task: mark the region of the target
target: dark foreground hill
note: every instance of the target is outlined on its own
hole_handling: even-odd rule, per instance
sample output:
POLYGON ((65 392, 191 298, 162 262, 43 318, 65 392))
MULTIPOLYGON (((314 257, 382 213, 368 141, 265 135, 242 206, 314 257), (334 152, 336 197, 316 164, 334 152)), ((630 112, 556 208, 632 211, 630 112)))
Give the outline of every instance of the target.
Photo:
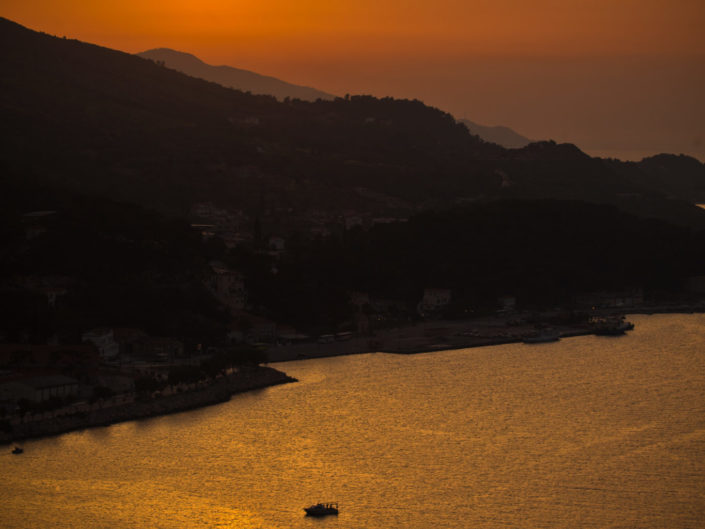
POLYGON ((220 339, 225 334, 227 322, 226 314, 203 285, 202 278, 207 267, 208 249, 185 221, 163 219, 154 212, 132 205, 29 184, 3 182, 0 198, 0 341, 38 343, 54 340, 64 343, 81 343, 81 333, 98 326, 137 328, 152 335, 177 337, 191 346, 220 339))
POLYGON ((287 98, 314 101, 318 99, 335 99, 333 95, 308 87, 291 84, 276 78, 229 66, 215 66, 207 64, 192 54, 177 51, 166 48, 159 48, 142 52, 136 55, 144 58, 163 63, 167 67, 194 77, 217 83, 223 86, 262 95, 271 95, 281 100, 287 98))
POLYGON ((0 166, 5 176, 77 189, 85 193, 134 202, 175 215, 185 215, 195 202, 208 201, 262 218, 271 226, 288 227, 295 216, 304 224, 313 210, 335 214, 344 211, 387 216, 407 216, 420 209, 446 207, 459 203, 510 198, 559 198, 608 203, 644 216, 654 216, 693 226, 705 226, 705 214, 698 208, 663 193, 640 166, 589 158, 573 146, 544 142, 508 150, 477 138, 448 114, 415 101, 359 96, 344 99, 278 102, 274 97, 253 95, 190 77, 136 56, 88 44, 37 33, 2 18, 0 24, 0 114, 6 134, 0 145, 0 166))
POLYGON ((326 332, 353 315, 347 301, 350 290, 369 294, 369 300, 395 300, 394 310, 374 309, 375 302, 363 309, 383 318, 418 319, 417 307, 427 288, 450 290, 451 302, 444 310, 445 317, 466 317, 474 313, 495 312, 499 296, 514 296, 522 309, 559 306, 586 309, 573 303, 580 294, 604 290, 614 292, 642 291, 648 300, 672 299, 684 292, 689 277, 702 274, 705 257, 705 234, 654 220, 641 219, 610 206, 571 201, 538 200, 534 201, 503 201, 459 207, 439 212, 427 212, 411 217, 408 222, 376 226, 368 231, 356 229, 324 241, 302 241, 292 247, 276 264, 276 274, 268 267, 256 267, 257 257, 241 251, 230 257, 233 264, 247 272, 247 290, 267 316, 313 332, 326 332), (301 309, 304 298, 306 310, 301 309))

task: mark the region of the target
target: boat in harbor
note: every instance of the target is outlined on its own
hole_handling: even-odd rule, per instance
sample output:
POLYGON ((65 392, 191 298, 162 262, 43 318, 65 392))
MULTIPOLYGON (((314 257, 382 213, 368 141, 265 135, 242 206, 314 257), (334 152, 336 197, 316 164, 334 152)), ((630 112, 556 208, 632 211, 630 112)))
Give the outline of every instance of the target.
POLYGON ((304 508, 307 516, 315 516, 317 517, 329 515, 338 515, 338 502, 329 502, 327 503, 318 503, 309 507, 304 508))
POLYGON ((626 332, 634 329, 634 323, 625 320, 624 316, 614 317, 611 317, 594 318, 591 322, 594 335, 606 336, 617 336, 624 335, 626 332))

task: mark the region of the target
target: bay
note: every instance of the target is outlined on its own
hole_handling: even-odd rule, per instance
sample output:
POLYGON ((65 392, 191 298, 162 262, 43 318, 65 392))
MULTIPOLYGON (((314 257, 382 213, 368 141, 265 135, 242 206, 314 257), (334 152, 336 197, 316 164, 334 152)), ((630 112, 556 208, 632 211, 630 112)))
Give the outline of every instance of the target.
POLYGON ((7 528, 194 528, 221 527, 269 529, 324 527, 349 528, 568 528, 700 528, 705 522, 705 315, 630 316, 637 328, 625 337, 578 337, 545 344, 519 344, 412 355, 369 354, 274 364, 300 382, 236 396, 228 403, 188 412, 24 442, 25 454, 13 457, 8 446, 0 456, 0 526, 7 528), (318 520, 304 517, 302 507, 318 501, 339 501, 341 515, 318 520))

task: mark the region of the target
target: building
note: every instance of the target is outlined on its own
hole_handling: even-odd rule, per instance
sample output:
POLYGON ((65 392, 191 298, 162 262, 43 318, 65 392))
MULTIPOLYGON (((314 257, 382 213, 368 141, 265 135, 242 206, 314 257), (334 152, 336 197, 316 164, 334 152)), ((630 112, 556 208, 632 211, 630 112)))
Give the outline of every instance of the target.
POLYGON ((108 362, 114 361, 118 358, 120 351, 120 347, 114 336, 114 331, 110 328, 96 328, 86 332, 82 336, 82 341, 94 344, 97 348, 103 361, 108 362))
POLYGON ((77 395, 79 391, 79 384, 77 380, 63 375, 45 375, 24 378, 1 384, 0 385, 0 400, 14 402, 24 399, 34 402, 42 402, 54 398, 64 398, 77 395))
POLYGON ((134 377, 119 372, 105 371, 101 371, 94 376, 95 384, 109 388, 113 392, 117 394, 124 393, 129 393, 135 391, 135 386, 134 377))
POLYGON ((244 342, 252 344, 257 343, 276 343, 278 338, 277 325, 275 322, 266 318, 246 313, 238 313, 228 335, 228 339, 233 343, 237 343, 244 342))
POLYGON ((269 237, 268 244, 269 250, 276 255, 280 255, 285 252, 285 240, 281 237, 275 236, 269 237))
POLYGON ((517 307, 517 302, 516 297, 512 296, 502 296, 498 298, 499 311, 504 312, 514 312, 517 307))
POLYGON ((230 269, 222 263, 215 261, 211 263, 211 271, 206 277, 204 282, 206 287, 210 290, 217 299, 232 310, 243 310, 246 305, 246 294, 243 276, 237 271, 230 269))
POLYGON ((121 357, 128 357, 133 354, 134 344, 139 341, 148 338, 148 334, 139 329, 133 328, 113 328, 113 337, 119 348, 119 353, 121 357))
POLYGON ((54 219, 56 215, 56 211, 50 210, 45 211, 37 211, 26 213, 21 217, 24 225, 26 239, 29 240, 33 239, 46 232, 50 224, 54 219))
POLYGON ((133 345, 133 354, 138 357, 162 361, 167 361, 184 356, 184 344, 179 339, 168 337, 148 337, 136 341, 133 345))
POLYGON ((424 291, 423 297, 418 306, 418 311, 421 316, 431 316, 440 314, 450 303, 452 294, 450 289, 438 288, 426 288, 424 291))
POLYGON ((576 297, 576 304, 581 307, 594 309, 599 308, 627 308, 641 306, 644 302, 643 289, 633 289, 633 290, 617 292, 598 292, 580 295, 576 297))
POLYGON ((0 369, 6 369, 11 371, 30 370, 88 370, 92 370, 98 367, 100 363, 100 356, 96 347, 91 343, 84 344, 72 345, 0 344, 0 369))

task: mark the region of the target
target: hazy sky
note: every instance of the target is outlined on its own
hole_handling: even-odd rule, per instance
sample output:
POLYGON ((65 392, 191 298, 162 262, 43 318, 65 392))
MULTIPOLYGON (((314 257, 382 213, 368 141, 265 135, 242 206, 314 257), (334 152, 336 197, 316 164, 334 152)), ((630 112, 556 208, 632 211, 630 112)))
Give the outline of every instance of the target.
POLYGON ((163 46, 192 53, 211 64, 228 64, 339 94, 356 93, 416 98, 482 124, 507 124, 529 137, 571 141, 591 152, 608 152, 625 157, 663 151, 687 152, 705 160, 705 5, 705 0, 261 0, 3 0, 0 14, 33 29, 87 41, 130 52, 163 46))

